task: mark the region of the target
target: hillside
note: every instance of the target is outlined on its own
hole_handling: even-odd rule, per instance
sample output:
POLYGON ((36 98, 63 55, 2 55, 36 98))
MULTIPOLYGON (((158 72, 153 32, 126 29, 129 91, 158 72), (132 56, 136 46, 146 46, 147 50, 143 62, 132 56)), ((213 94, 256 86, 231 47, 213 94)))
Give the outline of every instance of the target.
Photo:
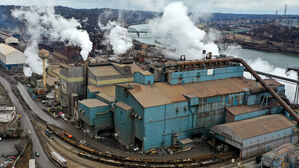
MULTIPOLYGON (((74 18, 80 21, 84 29, 90 32, 96 28, 98 24, 98 20, 100 19, 101 23, 106 24, 108 20, 118 20, 124 18, 126 25, 139 24, 143 23, 147 20, 155 17, 158 14, 154 12, 138 11, 127 10, 109 9, 105 8, 97 9, 76 9, 58 6, 54 8, 56 13, 61 15, 66 18, 74 18), (88 18, 87 20, 86 22, 86 18, 88 18)), ((24 27, 20 21, 11 16, 11 11, 16 8, 21 8, 18 6, 5 6, 1 5, 0 8, 0 28, 11 30, 15 30, 16 28, 20 28, 24 27)))

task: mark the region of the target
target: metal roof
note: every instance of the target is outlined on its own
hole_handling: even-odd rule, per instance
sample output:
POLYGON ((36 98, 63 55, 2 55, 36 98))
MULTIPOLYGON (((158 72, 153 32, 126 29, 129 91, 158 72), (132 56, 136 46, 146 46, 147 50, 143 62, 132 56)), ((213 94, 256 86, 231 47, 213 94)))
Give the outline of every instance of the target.
POLYGON ((105 86, 99 86, 89 85, 87 86, 90 92, 97 92, 102 93, 112 98, 115 98, 115 85, 105 86))
MULTIPOLYGON (((171 85, 165 82, 156 83, 152 85, 145 85, 133 83, 127 84, 120 84, 120 86, 129 87, 129 91, 138 102, 144 107, 150 107, 162 105, 169 104, 177 102, 185 101, 188 99, 183 95, 192 95, 196 96, 200 98, 212 97, 220 95, 224 95, 243 92, 246 87, 250 90, 255 89, 263 89, 261 85, 256 83, 256 81, 247 79, 243 77, 239 77, 237 78, 233 78, 217 80, 201 82, 188 84, 175 85, 171 85)), ((268 79, 270 80, 265 80, 266 83, 275 83, 280 84, 272 79, 268 79)))
POLYGON ((126 67, 127 66, 131 67, 131 73, 133 74, 135 72, 143 71, 142 68, 141 68, 135 63, 129 64, 125 64, 111 63, 115 66, 122 67, 126 67))
POLYGON ((143 71, 143 69, 135 63, 131 64, 126 64, 131 67, 131 73, 134 74, 134 72, 143 71))
POLYGON ((103 93, 99 93, 98 95, 97 93, 97 96, 102 98, 107 101, 111 103, 113 103, 115 99, 113 97, 107 96, 107 95, 103 93))
POLYGON ((235 136, 231 135, 233 137, 238 137, 244 140, 250 138, 266 134, 277 131, 296 126, 296 124, 292 122, 287 118, 280 114, 275 114, 277 115, 268 115, 254 118, 235 122, 232 122, 215 126, 210 129, 213 131, 219 134, 224 136, 226 135, 230 135, 230 131, 235 136))
POLYGON ((148 71, 139 71, 140 73, 146 76, 148 75, 152 75, 152 73, 148 71))
POLYGON ((1 53, 6 56, 8 56, 15 52, 19 53, 23 53, 22 52, 8 45, 1 43, 0 44, 0 53, 1 53))
MULTIPOLYGON (((257 105, 253 105, 247 106, 249 105, 243 105, 227 107, 225 109, 233 115, 238 115, 252 112, 265 109, 268 108, 264 105, 263 104, 262 108, 260 104, 255 104, 257 105)), ((275 102, 268 104, 269 109, 270 108, 275 107, 277 107, 281 105, 276 102, 275 102)))
POLYGON ((114 105, 116 105, 120 107, 125 110, 129 110, 132 109, 132 106, 129 105, 123 102, 118 102, 114 105))
POLYGON ((98 77, 111 76, 120 75, 120 73, 111 65, 107 65, 109 66, 100 66, 92 67, 88 67, 89 71, 95 76, 98 77))
POLYGON ((60 80, 56 77, 47 76, 46 79, 46 83, 50 86, 54 86, 55 82, 58 82, 60 80))
POLYGON ((85 99, 80 101, 79 102, 86 106, 91 108, 96 107, 101 107, 109 105, 97 99, 85 99))

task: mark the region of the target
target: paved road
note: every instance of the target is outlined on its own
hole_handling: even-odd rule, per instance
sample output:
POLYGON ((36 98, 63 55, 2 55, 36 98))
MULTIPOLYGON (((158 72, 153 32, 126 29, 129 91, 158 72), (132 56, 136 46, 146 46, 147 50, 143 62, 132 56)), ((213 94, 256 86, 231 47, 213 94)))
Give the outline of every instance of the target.
POLYGON ((41 119, 45 121, 50 124, 54 124, 59 127, 63 124, 63 123, 56 120, 48 114, 43 111, 32 98, 28 92, 25 86, 18 82, 17 87, 21 95, 25 101, 26 103, 35 114, 41 119))
POLYGON ((26 88, 23 84, 19 83, 18 82, 17 87, 21 95, 25 101, 34 113, 41 119, 45 121, 50 124, 54 124, 56 126, 61 128, 78 138, 86 140, 89 145, 90 143, 92 147, 95 147, 95 149, 102 150, 110 150, 111 148, 107 146, 102 144, 98 141, 83 134, 79 129, 75 128, 72 124, 68 123, 63 120, 59 118, 56 119, 52 117, 41 109, 39 105, 34 101, 28 92, 26 88))
POLYGON ((23 125, 24 130, 31 130, 31 134, 29 134, 32 140, 33 148, 33 152, 37 151, 40 153, 40 157, 36 157, 36 162, 38 166, 38 167, 45 168, 54 168, 56 167, 49 159, 45 153, 45 152, 38 137, 32 124, 28 115, 24 110, 21 104, 18 99, 13 92, 11 88, 11 85, 7 80, 0 76, 0 83, 3 85, 7 92, 14 106, 15 106, 18 113, 19 114, 21 114, 21 121, 23 125))

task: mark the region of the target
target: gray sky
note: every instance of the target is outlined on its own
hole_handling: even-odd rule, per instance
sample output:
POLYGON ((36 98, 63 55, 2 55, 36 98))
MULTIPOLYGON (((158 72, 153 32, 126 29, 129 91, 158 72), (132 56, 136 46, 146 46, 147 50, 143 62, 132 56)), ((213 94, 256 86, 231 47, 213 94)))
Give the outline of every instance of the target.
MULTIPOLYGON (((219 12, 230 13, 237 13, 260 14, 274 14, 277 9, 279 14, 283 14, 284 10, 284 5, 287 4, 288 6, 288 14, 299 14, 299 0, 181 0, 188 6, 190 10, 198 12, 204 12, 213 13, 219 12)), ((162 11, 163 7, 169 3, 176 0, 46 0, 1 0, 0 5, 32 5, 42 3, 48 3, 76 8, 111 8, 124 9, 143 10, 162 11)))

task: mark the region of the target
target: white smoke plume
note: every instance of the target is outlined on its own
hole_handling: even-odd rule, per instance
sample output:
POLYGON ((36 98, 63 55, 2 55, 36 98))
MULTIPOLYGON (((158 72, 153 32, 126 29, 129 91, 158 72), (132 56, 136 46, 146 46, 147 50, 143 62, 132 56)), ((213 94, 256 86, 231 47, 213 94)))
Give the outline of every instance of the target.
POLYGON ((126 53, 128 49, 129 50, 133 46, 132 39, 129 37, 127 29, 126 29, 122 27, 115 21, 109 21, 106 26, 103 26, 99 23, 100 28, 104 30, 108 31, 106 35, 105 36, 107 42, 111 45, 114 52, 114 54, 118 55, 126 53))
POLYGON ((30 72, 27 66, 24 69, 25 75, 28 76, 33 72, 38 74, 42 74, 42 62, 38 55, 38 45, 41 41, 41 37, 42 35, 54 40, 65 42, 68 42, 69 45, 73 45, 78 46, 82 49, 80 53, 83 59, 86 60, 90 51, 92 50, 92 42, 91 42, 88 34, 85 30, 81 30, 81 24, 76 20, 74 18, 70 19, 66 19, 59 15, 55 14, 54 6, 31 6, 18 9, 12 10, 12 15, 20 20, 25 21, 27 28, 26 32, 29 37, 28 41, 29 43, 24 53, 26 57, 26 63, 30 68, 30 72))
POLYGON ((118 0, 118 1, 123 7, 136 8, 141 10, 152 11, 160 11, 169 3, 168 0, 118 0))
POLYGON ((204 49, 208 52, 212 52, 215 56, 219 54, 219 50, 217 45, 213 41, 206 37, 206 32, 196 27, 195 25, 188 16, 188 8, 181 2, 173 2, 164 8, 162 16, 154 19, 149 22, 150 29, 153 36, 157 36, 162 38, 166 46, 169 46, 170 50, 166 53, 168 57, 178 58, 182 55, 186 55, 186 59, 197 59, 201 58, 201 54, 204 49))
MULTIPOLYGON (((263 72, 279 76, 288 78, 290 79, 297 80, 297 72, 293 71, 291 71, 287 72, 287 70, 283 68, 273 66, 273 65, 265 60, 264 60, 260 58, 254 60, 252 59, 246 59, 246 61, 254 70, 263 72)), ((281 83, 285 85, 285 91, 287 98, 292 102, 294 101, 296 86, 296 85, 283 81, 278 81, 281 83)), ((239 46, 229 46, 225 51, 224 53, 227 55, 233 56, 237 57, 242 58, 242 55, 239 54, 239 50, 242 48, 239 46)), ((250 79, 252 78, 251 74, 247 73, 245 73, 245 77, 250 79)))

